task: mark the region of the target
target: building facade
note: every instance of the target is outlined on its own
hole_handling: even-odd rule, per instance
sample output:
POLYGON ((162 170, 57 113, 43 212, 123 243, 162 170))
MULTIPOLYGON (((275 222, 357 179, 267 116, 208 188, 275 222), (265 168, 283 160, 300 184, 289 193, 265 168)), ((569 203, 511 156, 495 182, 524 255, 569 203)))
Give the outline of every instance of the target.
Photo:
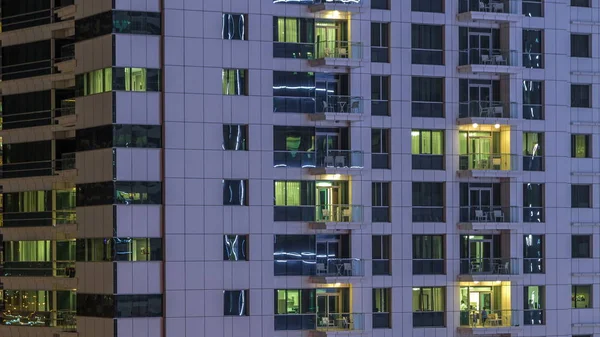
POLYGON ((4 0, 1 7, 2 81, 2 225, 3 256, 1 336, 96 337, 374 336, 600 336, 600 137, 599 97, 600 4, 593 0, 63 0, 4 0))

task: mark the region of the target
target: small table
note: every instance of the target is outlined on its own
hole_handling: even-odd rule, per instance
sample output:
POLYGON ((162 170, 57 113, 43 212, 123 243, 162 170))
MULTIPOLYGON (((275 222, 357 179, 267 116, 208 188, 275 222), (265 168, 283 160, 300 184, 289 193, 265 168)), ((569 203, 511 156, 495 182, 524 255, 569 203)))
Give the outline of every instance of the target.
POLYGON ((337 103, 340 105, 340 112, 345 112, 345 110, 346 102, 340 101, 342 102, 337 103))

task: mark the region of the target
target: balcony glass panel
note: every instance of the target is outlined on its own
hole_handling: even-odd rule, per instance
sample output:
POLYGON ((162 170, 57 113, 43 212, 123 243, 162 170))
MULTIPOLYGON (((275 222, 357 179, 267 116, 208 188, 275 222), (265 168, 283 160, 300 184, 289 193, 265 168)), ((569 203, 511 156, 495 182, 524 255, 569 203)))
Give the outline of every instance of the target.
POLYGON ((314 46, 315 50, 315 59, 332 58, 351 59, 360 60, 363 58, 362 51, 363 47, 362 43, 358 42, 344 41, 329 40, 327 41, 322 41, 316 42, 314 46))
POLYGON ((515 258, 499 258, 475 257, 473 258, 464 258, 460 260, 461 270, 461 274, 476 275, 488 274, 501 275, 518 275, 520 272, 519 260, 515 258))
POLYGON ((518 107, 517 103, 507 103, 500 101, 485 101, 480 101, 461 102, 459 106, 459 118, 466 118, 470 117, 479 118, 518 118, 517 107, 518 107))
POLYGON ((518 4, 521 3, 514 0, 459 0, 459 13, 462 13, 472 11, 485 12, 496 13, 517 14, 518 4))
POLYGON ((480 48, 472 48, 459 51, 459 65, 483 65, 506 66, 518 66, 519 64, 517 55, 518 55, 517 51, 511 50, 490 49, 488 48, 484 49, 480 48))
MULTIPOLYGON (((484 200, 482 200, 482 205, 464 206, 460 206, 460 222, 475 222, 486 223, 484 222, 500 223, 519 222, 519 211, 518 207, 502 206, 483 204, 484 200)), ((487 191, 483 190, 477 190, 482 194, 487 191)), ((488 199, 484 201, 490 202, 490 200, 488 199)), ((472 191, 473 195, 476 191, 472 191)))

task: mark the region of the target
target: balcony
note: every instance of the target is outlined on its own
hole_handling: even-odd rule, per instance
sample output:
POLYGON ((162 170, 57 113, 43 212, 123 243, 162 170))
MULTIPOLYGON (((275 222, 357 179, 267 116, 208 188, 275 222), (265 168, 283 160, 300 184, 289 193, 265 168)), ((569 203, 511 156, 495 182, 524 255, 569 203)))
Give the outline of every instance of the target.
POLYGON ((460 207, 460 217, 458 227, 459 229, 464 230, 511 229, 518 225, 519 221, 519 215, 520 211, 518 207, 514 206, 484 206, 478 205, 476 206, 468 206, 460 207))
POLYGON ((314 59, 309 60, 309 64, 314 67, 332 67, 336 68, 340 67, 355 68, 360 67, 363 59, 363 46, 361 42, 341 41, 321 41, 314 44, 314 59))
POLYGON ((314 229, 327 229, 340 227, 347 228, 350 226, 354 226, 361 227, 363 220, 363 207, 360 205, 327 204, 325 205, 320 205, 316 206, 315 220, 310 222, 310 227, 314 229))
POLYGON ((461 311, 460 325, 457 329, 459 334, 472 336, 474 335, 507 334, 509 335, 514 334, 521 330, 520 323, 520 319, 521 311, 508 309, 506 310, 490 310, 486 310, 487 317, 484 322, 482 318, 482 310, 475 310, 461 311))
POLYGON ((523 70, 519 65, 519 56, 517 52, 512 50, 490 49, 473 48, 459 51, 459 65, 457 69, 459 73, 479 73, 502 74, 515 74, 523 70))
POLYGON ((71 278, 75 277, 75 261, 61 261, 56 263, 48 262, 4 262, 4 277, 60 277, 71 278))
POLYGON ((317 322, 316 330, 311 332, 311 336, 333 336, 342 333, 345 335, 352 335, 352 332, 356 332, 361 336, 364 329, 364 314, 352 313, 333 313, 323 314, 321 313, 317 315, 316 324, 317 322))
POLYGON ((0 166, 0 179, 5 179, 22 178, 44 176, 50 176, 59 175, 61 172, 75 169, 75 153, 62 153, 61 159, 42 161, 11 163, 5 163, 0 166))
POLYGON ((459 103, 459 115, 457 121, 458 125, 467 124, 471 124, 475 123, 480 124, 500 124, 504 125, 508 124, 512 124, 518 121, 518 104, 514 102, 488 101, 471 101, 459 103))
POLYGON ((458 277, 459 281, 495 281, 508 278, 509 276, 520 275, 520 268, 519 259, 515 258, 460 258, 460 273, 458 277))
POLYGON ((364 154, 362 151, 344 150, 330 150, 325 153, 312 151, 274 151, 274 167, 296 167, 309 169, 309 173, 317 175, 328 174, 358 174, 364 166, 364 154))
POLYGON ((469 153, 459 155, 459 176, 474 177, 506 177, 517 176, 519 168, 517 155, 497 153, 469 153))
POLYGON ((322 106, 317 106, 314 114, 309 115, 309 118, 314 121, 331 121, 337 123, 341 121, 350 122, 359 121, 363 119, 364 99, 358 96, 336 95, 328 95, 325 99, 320 100, 322 106))
POLYGON ((313 0, 311 5, 309 7, 310 12, 314 13, 324 11, 335 11, 356 13, 360 12, 361 7, 363 3, 363 0, 313 0))
POLYGON ((351 258, 329 258, 321 261, 317 258, 314 275, 310 277, 310 282, 321 284, 328 283, 351 283, 353 279, 359 278, 364 276, 364 261, 359 259, 351 258))
POLYGON ((22 327, 55 328, 56 334, 60 332, 76 332, 76 324, 75 311, 66 310, 52 311, 27 311, 7 310, 2 313, 3 317, 1 325, 16 327, 22 327))
POLYGON ((508 22, 518 22, 523 18, 519 13, 521 2, 514 0, 459 0, 459 13, 457 16, 458 21, 491 21, 499 23, 508 22))

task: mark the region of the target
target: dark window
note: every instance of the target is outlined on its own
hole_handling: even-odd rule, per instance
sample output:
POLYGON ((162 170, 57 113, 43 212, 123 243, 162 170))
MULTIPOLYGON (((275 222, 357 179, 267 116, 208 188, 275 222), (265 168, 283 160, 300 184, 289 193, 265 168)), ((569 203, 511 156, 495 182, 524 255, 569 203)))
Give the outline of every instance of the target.
POLYGON ((155 12, 120 11, 116 10, 102 13, 76 20, 75 25, 75 35, 76 41, 80 41, 100 36, 111 34, 128 34, 151 35, 161 35, 161 20, 160 13, 155 12))
POLYGON ((445 326, 445 288, 441 287, 422 287, 420 288, 412 288, 412 300, 413 322, 413 327, 441 327, 445 326))
POLYGON ((525 16, 532 17, 543 17, 544 13, 543 12, 543 5, 542 0, 523 0, 522 7, 522 11, 525 16))
POLYGON ((592 299, 593 293, 593 285, 572 285, 572 308, 593 308, 593 303, 592 299))
POLYGON ((372 275, 391 275, 390 265, 391 243, 391 235, 372 235, 372 275))
POLYGON ((591 137, 593 136, 586 134, 572 134, 571 137, 571 158, 592 158, 591 137))
POLYGON ((87 294, 77 293, 76 304, 77 302, 77 315, 80 316, 110 318, 123 318, 146 317, 162 317, 163 298, 161 294, 139 295, 107 295, 87 294))
POLYGON ((2 96, 2 107, 3 107, 1 124, 3 130, 48 125, 52 124, 51 103, 52 94, 50 90, 46 91, 42 91, 2 96))
POLYGON ((543 57, 543 34, 541 30, 523 30, 523 66, 527 68, 544 68, 543 57))
POLYGON ((229 150, 244 151, 248 150, 247 132, 248 126, 246 125, 223 125, 223 142, 222 146, 224 150, 229 150))
POLYGON ((571 208, 592 208, 592 202, 591 197, 592 189, 591 185, 577 185, 573 184, 571 187, 571 208))
POLYGON ((412 169, 429 169, 444 170, 444 131, 440 130, 411 130, 412 154, 412 169))
POLYGON ((545 324, 545 286, 525 286, 523 294, 524 300, 524 325, 541 325, 545 324))
POLYGON ((390 9, 390 3, 389 5, 390 0, 371 0, 371 9, 375 9, 388 10, 390 9))
POLYGON ((412 64, 444 65, 444 55, 443 51, 444 47, 444 31, 443 26, 435 25, 430 25, 412 24, 412 64))
POLYGON ((139 125, 118 124, 114 125, 108 125, 84 129, 80 129, 76 131, 76 147, 77 151, 86 151, 98 149, 114 147, 118 148, 122 147, 143 148, 160 148, 162 143, 162 130, 160 125, 139 125))
POLYGON ((576 7, 591 7, 591 1, 589 0, 571 0, 571 6, 576 7))
POLYGON ((390 222, 390 182, 372 182, 372 222, 390 222))
POLYGON ((4 144, 2 146, 2 153, 3 163, 0 167, 0 177, 5 178, 31 177, 36 176, 47 176, 53 174, 52 164, 52 154, 51 149, 52 145, 52 141, 37 141, 35 142, 4 144))
POLYGON ((223 180, 223 205, 231 205, 248 206, 248 190, 248 180, 223 180))
POLYGON ((76 242, 76 261, 83 262, 130 261, 160 261, 163 259, 162 246, 162 238, 97 238, 95 239, 78 239, 76 242))
POLYGON ((571 84, 571 107, 580 108, 592 108, 591 95, 591 85, 579 84, 571 84))
POLYGON ((222 69, 222 95, 248 95, 247 86, 247 70, 243 69, 222 69))
POLYGON ((572 235, 572 241, 571 239, 572 249, 572 258, 589 258, 593 257, 592 254, 592 235, 572 235))
POLYGON ((544 254, 545 256, 544 247, 544 235, 533 235, 523 235, 523 251, 524 269, 524 273, 528 274, 531 273, 545 273, 544 254))
POLYGON ((161 182, 152 182, 144 181, 140 182, 132 181, 119 181, 115 182, 107 182, 80 184, 77 185, 77 207, 117 204, 162 204, 162 186, 161 182))
POLYGON ((315 77, 315 73, 311 72, 295 72, 273 71, 273 90, 274 112, 309 113, 313 113, 316 111, 315 100, 315 90, 316 84, 315 77))
POLYGON ((247 20, 247 14, 234 14, 224 13, 222 16, 222 38, 229 40, 247 40, 247 29, 248 25, 247 20))
POLYGON ((444 184, 435 182, 412 182, 412 216, 413 222, 444 222, 444 184))
POLYGON ((541 223, 545 221, 544 212, 544 184, 527 183, 523 185, 523 222, 536 222, 541 223))
POLYGON ((586 34, 571 34, 571 57, 587 58, 591 57, 591 36, 586 34))
POLYGON ((371 115, 378 116, 389 116, 389 111, 390 105, 389 101, 390 97, 390 80, 389 76, 381 76, 377 75, 371 77, 371 115))
POLYGON ((444 118, 444 78, 412 77, 412 117, 435 117, 444 118))
POLYGON ((391 328, 391 318, 390 316, 392 311, 391 308, 391 288, 372 288, 373 314, 373 329, 382 328, 391 328))
POLYGON ((543 82, 539 81, 523 80, 523 118, 531 120, 544 120, 543 109, 543 82))
POLYGON ((35 76, 47 75, 52 72, 52 67, 51 40, 46 40, 28 43, 2 47, 2 67, 1 80, 11 80, 35 76))
POLYGON ((412 0, 411 7, 412 11, 417 12, 425 12, 444 13, 444 0, 412 0))
POLYGON ((372 158, 372 169, 390 169, 390 143, 389 145, 390 137, 390 129, 375 129, 375 128, 371 130, 371 138, 372 142, 371 146, 372 158))
POLYGON ((274 266, 274 275, 277 276, 283 275, 294 276, 307 275, 305 276, 316 275, 316 252, 317 252, 315 235, 274 235, 274 248, 273 252, 274 266), (305 254, 309 252, 312 254, 305 254))
POLYGON ((223 290, 224 296, 224 316, 248 316, 248 290, 223 290))
POLYGON ((381 62, 385 63, 389 62, 389 23, 371 22, 371 62, 381 62))
POLYGON ((444 249, 445 251, 444 238, 442 235, 413 235, 413 275, 436 274, 445 274, 445 258, 444 249))
POLYGON ((23 0, 15 1, 3 0, 1 6, 2 20, 1 18, 2 31, 6 32, 9 31, 47 24, 51 22, 51 0, 23 0))
POLYGON ((248 261, 248 235, 224 235, 224 260, 229 261, 248 261))

